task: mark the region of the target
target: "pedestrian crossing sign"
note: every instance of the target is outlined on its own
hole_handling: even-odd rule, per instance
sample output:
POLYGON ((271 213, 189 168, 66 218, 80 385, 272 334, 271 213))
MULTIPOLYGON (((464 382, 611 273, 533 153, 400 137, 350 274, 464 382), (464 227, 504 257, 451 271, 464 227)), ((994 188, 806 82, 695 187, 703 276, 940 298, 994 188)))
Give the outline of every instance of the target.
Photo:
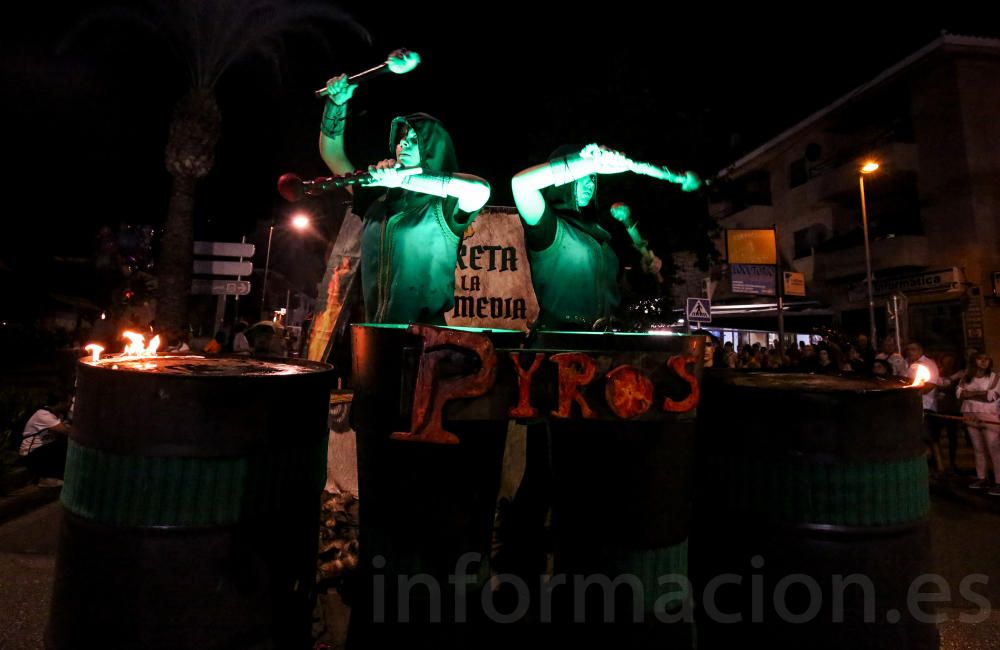
POLYGON ((687 302, 686 317, 689 322, 702 323, 707 323, 711 322, 711 303, 709 298, 692 298, 688 297, 687 302))

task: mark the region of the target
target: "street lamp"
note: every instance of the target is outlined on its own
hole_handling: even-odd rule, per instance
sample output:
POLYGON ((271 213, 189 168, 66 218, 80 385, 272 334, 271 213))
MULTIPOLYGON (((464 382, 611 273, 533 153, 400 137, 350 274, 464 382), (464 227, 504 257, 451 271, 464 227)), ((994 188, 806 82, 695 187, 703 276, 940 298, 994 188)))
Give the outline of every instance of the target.
POLYGON ((874 351, 878 351, 874 310, 871 258, 866 204, 864 176, 873 172, 879 168, 879 163, 872 161, 867 161, 860 169, 859 180, 865 254, 868 304, 870 331, 870 344, 874 351))
MULTIPOLYGON (((273 221, 269 228, 267 248, 261 295, 261 316, 263 317, 265 311, 266 291, 268 276, 272 237, 275 229, 275 225, 273 221)), ((298 213, 293 215, 289 222, 292 228, 303 233, 311 224, 311 220, 309 216, 303 213, 298 213)))

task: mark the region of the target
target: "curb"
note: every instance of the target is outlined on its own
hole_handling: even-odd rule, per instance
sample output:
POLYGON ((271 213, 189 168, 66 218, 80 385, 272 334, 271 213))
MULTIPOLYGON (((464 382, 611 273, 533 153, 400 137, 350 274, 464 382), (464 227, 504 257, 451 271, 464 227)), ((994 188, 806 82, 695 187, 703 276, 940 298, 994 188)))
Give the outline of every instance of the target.
POLYGON ((17 467, 6 472, 0 478, 0 519, 0 523, 6 522, 48 503, 58 499, 61 491, 61 487, 41 487, 33 483, 33 478, 25 468, 17 467))

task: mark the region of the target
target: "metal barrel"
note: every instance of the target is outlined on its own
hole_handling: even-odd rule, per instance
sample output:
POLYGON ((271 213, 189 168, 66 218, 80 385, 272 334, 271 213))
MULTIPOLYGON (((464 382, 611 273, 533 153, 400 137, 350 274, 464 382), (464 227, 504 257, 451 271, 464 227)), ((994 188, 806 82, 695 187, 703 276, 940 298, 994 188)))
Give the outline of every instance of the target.
MULTIPOLYGON (((569 635, 577 647, 688 648, 693 644, 688 598, 688 541, 691 518, 696 415, 700 407, 650 420, 548 420, 551 479, 551 521, 553 576, 566 576, 569 591, 553 590, 555 633, 560 639, 569 635)), ((620 333, 553 332, 539 332, 533 347, 550 350, 573 350, 600 354, 629 353, 639 358, 646 352, 661 360, 677 355, 692 361, 691 371, 696 379, 701 374, 704 339, 699 336, 620 333)), ((649 375, 655 387, 653 406, 658 409, 668 395, 680 400, 693 390, 659 361, 649 375)))
POLYGON ((707 371, 699 415, 699 443, 691 553, 697 608, 699 647, 712 649, 781 641, 782 647, 837 648, 938 648, 938 637, 927 601, 917 602, 910 590, 931 570, 928 521, 929 497, 925 449, 921 439, 921 402, 918 390, 875 379, 790 374, 707 371))
MULTIPOLYGON (((445 427, 459 438, 459 444, 435 444, 393 439, 391 434, 411 430, 410 402, 423 342, 405 326, 364 324, 352 326, 354 395, 350 417, 357 436, 360 501, 359 587, 351 617, 350 643, 360 648, 400 641, 416 647, 475 647, 483 641, 481 626, 464 624, 481 620, 480 595, 489 580, 492 531, 507 427, 506 421, 445 421, 445 427)), ((520 332, 482 330, 497 347, 517 347, 523 337, 520 332)))
POLYGON ((78 364, 74 428, 70 439, 61 501, 64 509, 46 645, 50 648, 308 648, 311 644, 312 587, 315 581, 319 499, 325 478, 327 416, 332 367, 304 361, 178 356, 143 359, 107 359, 95 364, 83 360, 78 364))

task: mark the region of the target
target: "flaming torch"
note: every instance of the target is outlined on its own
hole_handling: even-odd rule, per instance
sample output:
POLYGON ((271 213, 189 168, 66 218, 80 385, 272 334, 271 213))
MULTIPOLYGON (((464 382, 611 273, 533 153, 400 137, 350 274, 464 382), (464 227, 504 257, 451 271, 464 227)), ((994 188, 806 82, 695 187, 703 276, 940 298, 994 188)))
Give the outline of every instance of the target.
POLYGON ((92 353, 91 354, 91 359, 92 363, 97 363, 100 359, 100 355, 104 349, 101 345, 95 344, 89 344, 84 347, 85 351, 92 353))
POLYGON ((122 335, 123 338, 127 339, 131 342, 126 345, 122 356, 131 357, 148 357, 155 356, 160 342, 160 337, 157 335, 153 337, 148 346, 145 345, 145 340, 143 335, 135 332, 125 331, 122 335))
POLYGON ((919 387, 924 385, 931 377, 930 370, 925 366, 921 364, 916 364, 916 372, 913 381, 910 385, 912 387, 919 387))

